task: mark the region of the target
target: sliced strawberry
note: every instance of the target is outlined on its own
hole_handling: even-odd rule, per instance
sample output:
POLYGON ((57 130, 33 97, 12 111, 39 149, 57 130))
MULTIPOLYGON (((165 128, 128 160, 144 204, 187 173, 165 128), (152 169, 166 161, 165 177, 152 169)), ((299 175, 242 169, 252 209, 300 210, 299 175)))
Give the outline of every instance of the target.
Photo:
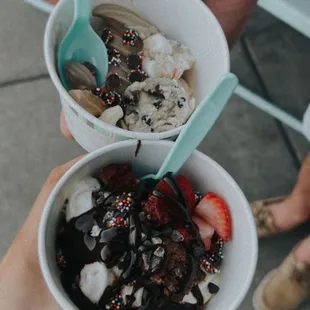
POLYGON ((174 191, 173 190, 167 182, 163 179, 156 185, 156 188, 160 191, 165 194, 172 195, 174 195, 174 191))
POLYGON ((182 190, 189 207, 189 208, 193 209, 195 206, 195 201, 196 201, 195 197, 195 193, 189 181, 186 177, 182 175, 178 175, 176 178, 176 180, 179 186, 182 190))
POLYGON ((213 227, 218 234, 223 240, 227 242, 227 241, 231 240, 232 236, 231 225, 231 219, 230 215, 229 210, 224 200, 220 198, 220 197, 213 193, 207 193, 197 206, 195 210, 195 215, 197 215, 213 227))
POLYGON ((202 240, 203 240, 206 250, 209 250, 211 246, 212 242, 212 238, 214 234, 215 230, 212 226, 211 226, 203 219, 198 216, 193 216, 193 219, 197 226, 198 226, 200 235, 202 240))
MULTIPOLYGON (((184 197, 186 200, 190 209, 193 209, 196 203, 195 193, 190 183, 186 177, 181 175, 176 176, 176 181, 181 190, 182 190, 184 197)), ((165 180, 166 179, 162 179, 157 185, 156 188, 162 192, 163 193, 170 195, 175 195, 175 191, 171 187, 165 180)))

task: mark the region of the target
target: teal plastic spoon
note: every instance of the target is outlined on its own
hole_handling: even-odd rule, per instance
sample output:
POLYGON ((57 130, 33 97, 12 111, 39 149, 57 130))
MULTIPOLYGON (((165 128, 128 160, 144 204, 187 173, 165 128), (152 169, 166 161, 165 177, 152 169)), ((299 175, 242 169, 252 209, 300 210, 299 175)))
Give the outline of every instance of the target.
POLYGON ((58 68, 61 80, 65 88, 68 90, 68 84, 64 72, 64 66, 67 61, 72 60, 79 62, 86 61, 94 65, 97 69, 96 80, 98 85, 103 85, 108 72, 108 56, 106 46, 93 29, 90 23, 90 18, 92 7, 90 0, 74 0, 75 8, 74 18, 71 27, 60 45, 58 51, 58 68))
POLYGON ((198 106, 188 121, 185 127, 182 131, 156 175, 152 174, 142 177, 141 180, 151 179, 160 180, 166 173, 170 172, 176 174, 178 171, 202 141, 208 133, 220 115, 229 99, 230 99, 235 89, 238 84, 238 80, 236 76, 230 73, 221 78, 219 83, 212 93, 198 106))

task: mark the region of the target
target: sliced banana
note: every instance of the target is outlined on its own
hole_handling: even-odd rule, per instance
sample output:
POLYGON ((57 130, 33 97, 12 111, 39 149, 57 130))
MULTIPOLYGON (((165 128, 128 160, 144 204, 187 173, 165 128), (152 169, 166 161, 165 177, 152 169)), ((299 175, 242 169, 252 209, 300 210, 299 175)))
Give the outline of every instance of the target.
POLYGON ((99 117, 107 108, 103 103, 101 99, 93 94, 91 91, 87 90, 82 90, 76 89, 74 90, 70 90, 69 93, 74 100, 87 111, 93 115, 97 117, 99 117))
POLYGON ((96 80, 94 76, 90 73, 89 69, 85 66, 84 65, 74 61, 68 61, 65 65, 65 74, 71 89, 78 89, 83 88, 92 89, 96 88, 96 80))
POLYGON ((103 19, 112 18, 121 24, 126 28, 130 28, 134 29, 138 32, 141 39, 143 40, 149 36, 155 34, 159 32, 157 28, 146 20, 142 18, 133 12, 121 6, 110 4, 102 4, 98 6, 93 9, 93 15, 97 17, 101 17, 103 19))

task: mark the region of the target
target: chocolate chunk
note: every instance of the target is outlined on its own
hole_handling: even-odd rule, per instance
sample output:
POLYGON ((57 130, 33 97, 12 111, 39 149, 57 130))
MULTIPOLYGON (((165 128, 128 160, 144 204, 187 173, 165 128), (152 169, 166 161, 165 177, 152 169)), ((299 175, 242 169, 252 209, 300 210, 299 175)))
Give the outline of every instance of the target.
POLYGON ((106 79, 106 83, 108 88, 111 89, 118 89, 116 88, 120 87, 121 83, 120 78, 117 73, 111 73, 111 75, 110 73, 106 79))
POLYGON ((184 238, 182 234, 178 231, 177 230, 173 230, 171 236, 172 241, 177 243, 179 242, 183 242, 184 240, 184 238))
POLYGON ((150 265, 152 253, 151 251, 147 252, 144 252, 142 255, 143 267, 142 265, 143 271, 148 271, 150 267, 150 265))
POLYGON ((140 70, 134 70, 129 74, 128 78, 131 83, 138 82, 142 82, 147 78, 147 74, 144 71, 140 70))
POLYGON ((85 61, 81 63, 90 71, 90 73, 94 76, 96 76, 97 72, 97 67, 96 69, 95 65, 94 65, 89 62, 85 61))
POLYGON ((160 100, 158 100, 154 102, 153 104, 157 110, 158 109, 162 106, 162 101, 160 100))
POLYGON ((179 108, 183 108, 186 101, 187 101, 185 97, 181 97, 178 101, 178 106, 179 108))
POLYGON ((166 296, 167 295, 181 291, 183 287, 185 281, 187 281, 186 276, 188 269, 188 263, 189 263, 185 248, 182 243, 176 243, 172 242, 170 238, 162 239, 166 245, 165 248, 166 252, 164 258, 165 263, 151 278, 152 283, 163 285, 166 296))
POLYGON ((142 115, 142 120, 146 125, 150 126, 151 124, 151 118, 149 116, 145 115, 143 117, 142 115))
POLYGON ((150 265, 150 269, 151 273, 153 273, 157 271, 162 267, 162 263, 163 259, 160 257, 153 255, 151 259, 150 265))
POLYGON ((114 39, 114 35, 112 33, 109 29, 105 28, 102 33, 101 36, 101 38, 105 45, 109 45, 113 40, 114 39))
POLYGON ((105 221, 112 219, 114 215, 114 212, 112 211, 108 211, 105 215, 103 219, 105 221))
POLYGON ((126 60, 128 66, 131 70, 140 69, 142 65, 142 57, 136 54, 132 54, 128 56, 126 60))
POLYGON ((213 283, 211 281, 208 285, 208 289, 211 295, 212 293, 212 295, 218 293, 219 291, 219 287, 213 283))
POLYGON ((156 97, 157 98, 165 99, 165 98, 162 91, 161 92, 160 85, 156 85, 155 88, 155 90, 150 90, 148 93, 151 95, 156 97))
POLYGON ((197 304, 201 306, 205 303, 204 302, 203 296, 200 289, 198 285, 195 285, 192 289, 192 293, 196 299, 197 300, 197 304))
POLYGON ((165 251, 163 247, 159 247, 154 251, 154 255, 161 258, 164 257, 165 253, 165 251))
POLYGON ((141 93, 139 91, 135 90, 136 91, 132 91, 131 94, 133 98, 134 103, 136 104, 138 103, 140 99, 140 95, 141 93))

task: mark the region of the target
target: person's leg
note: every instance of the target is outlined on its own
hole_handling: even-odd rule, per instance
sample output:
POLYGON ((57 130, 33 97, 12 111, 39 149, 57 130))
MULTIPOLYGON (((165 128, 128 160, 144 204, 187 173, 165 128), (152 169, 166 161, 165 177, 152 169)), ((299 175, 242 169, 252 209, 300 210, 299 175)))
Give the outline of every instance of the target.
POLYGON ((263 237, 289 230, 304 222, 309 219, 310 215, 310 155, 309 153, 304 161, 295 186, 290 196, 286 198, 273 199, 269 199, 252 203, 251 207, 255 218, 259 237, 263 237))
POLYGON ((310 295, 310 236, 308 238, 302 241, 289 255, 277 269, 269 273, 261 283, 254 294, 253 303, 255 310, 290 310, 296 307, 310 295))

